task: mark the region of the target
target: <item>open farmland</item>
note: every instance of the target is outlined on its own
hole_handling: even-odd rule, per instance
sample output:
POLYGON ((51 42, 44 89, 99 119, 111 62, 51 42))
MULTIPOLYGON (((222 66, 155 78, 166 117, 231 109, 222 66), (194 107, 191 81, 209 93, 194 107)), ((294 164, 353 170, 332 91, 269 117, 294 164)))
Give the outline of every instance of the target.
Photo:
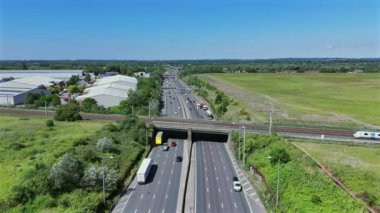
POLYGON ((325 165, 326 165, 356 194, 372 203, 372 205, 380 209, 380 147, 362 147, 337 144, 326 144, 306 142, 296 142, 297 145, 301 147, 306 151, 314 158, 325 165))
POLYGON ((269 73, 251 74, 244 73, 236 74, 219 74, 207 74, 199 75, 200 78, 210 83, 244 105, 249 112, 254 115, 261 114, 261 116, 253 116, 258 120, 263 120, 267 119, 267 113, 271 107, 274 111, 274 119, 281 123, 291 122, 300 122, 329 123, 333 125, 342 124, 352 127, 356 127, 378 128, 380 124, 380 74, 375 73, 371 74, 364 73, 356 74, 293 74, 279 73, 273 74, 269 73))

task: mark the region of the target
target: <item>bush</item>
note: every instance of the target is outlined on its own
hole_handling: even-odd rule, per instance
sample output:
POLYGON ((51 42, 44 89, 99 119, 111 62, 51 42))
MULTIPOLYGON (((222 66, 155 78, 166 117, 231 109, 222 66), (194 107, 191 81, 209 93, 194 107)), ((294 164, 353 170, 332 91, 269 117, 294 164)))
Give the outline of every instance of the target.
POLYGON ((46 122, 46 126, 49 127, 53 127, 54 125, 54 121, 52 120, 47 120, 46 122))
POLYGON ((311 198, 312 203, 316 204, 317 205, 321 204, 322 202, 322 201, 319 196, 313 194, 311 198))
POLYGON ((64 106, 61 106, 58 108, 54 117, 55 120, 62 121, 73 121, 80 120, 82 119, 80 115, 80 108, 78 105, 78 104, 72 102, 64 106))
POLYGON ((97 149, 102 152, 111 151, 113 148, 113 140, 106 137, 99 139, 97 145, 97 149))
POLYGON ((67 152, 63 157, 61 161, 53 165, 50 171, 49 177, 48 178, 51 184, 53 190, 55 190, 70 189, 71 187, 76 185, 79 181, 81 177, 82 172, 82 168, 80 163, 69 154, 67 152))
POLYGON ((289 155, 284 148, 279 148, 275 147, 277 148, 272 149, 270 153, 271 158, 270 159, 270 160, 272 164, 276 164, 278 162, 282 163, 286 163, 290 161, 290 157, 289 155))
POLYGON ((86 172, 83 177, 81 182, 83 186, 94 189, 102 189, 103 183, 103 179, 104 177, 105 189, 105 190, 110 191, 115 190, 117 186, 117 171, 113 169, 110 169, 106 167, 100 167, 97 169, 96 167, 92 166, 86 172))
POLYGON ((26 147, 25 146, 25 145, 21 143, 17 142, 13 142, 15 143, 11 143, 9 146, 10 149, 16 150, 20 150, 26 147))

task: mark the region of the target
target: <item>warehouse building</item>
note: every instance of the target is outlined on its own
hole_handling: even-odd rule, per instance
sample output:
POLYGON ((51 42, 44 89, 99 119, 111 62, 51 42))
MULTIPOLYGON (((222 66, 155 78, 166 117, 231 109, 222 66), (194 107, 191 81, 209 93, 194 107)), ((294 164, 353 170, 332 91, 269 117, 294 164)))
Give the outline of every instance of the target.
POLYGON ((114 75, 116 76, 105 77, 98 80, 93 84, 93 87, 88 88, 84 91, 84 95, 77 97, 76 100, 80 102, 87 98, 91 98, 97 101, 98 105, 105 107, 110 107, 119 105, 120 101, 126 100, 128 97, 128 92, 131 90, 136 90, 137 83, 137 79, 133 77, 126 76, 120 75, 114 75))
POLYGON ((65 81, 68 81, 72 75, 75 75, 79 77, 82 76, 83 70, 0 70, 0 80, 3 79, 13 78, 16 79, 22 78, 37 77, 41 77, 41 76, 53 78, 58 79, 65 81))
POLYGON ((24 101, 27 94, 33 92, 42 93, 46 95, 52 94, 46 88, 57 83, 61 82, 63 80, 46 77, 40 77, 35 77, 18 79, 0 83, 0 105, 15 105, 24 104, 24 101))

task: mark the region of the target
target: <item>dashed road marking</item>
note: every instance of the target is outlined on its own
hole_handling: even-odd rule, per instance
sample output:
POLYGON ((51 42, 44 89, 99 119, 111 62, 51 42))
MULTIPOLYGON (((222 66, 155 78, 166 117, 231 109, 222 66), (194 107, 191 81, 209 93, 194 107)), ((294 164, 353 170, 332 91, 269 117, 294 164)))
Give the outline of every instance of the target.
POLYGON ((234 203, 234 207, 237 208, 237 206, 235 202, 234 203))
POLYGON ((222 204, 221 202, 221 207, 224 208, 223 202, 222 204))
POLYGON ((137 209, 133 212, 136 213, 137 213, 138 209, 137 209))
POLYGON ((144 194, 143 193, 140 197, 140 199, 143 199, 144 194))
POLYGON ((207 192, 209 192, 209 188, 207 186, 207 192))
POLYGON ((210 210, 210 203, 208 203, 208 207, 210 210))
POLYGON ((156 195, 154 193, 153 198, 154 200, 156 196, 156 195))
POLYGON ((168 194, 166 194, 165 199, 169 198, 168 197, 168 194))
POLYGON ((170 185, 171 183, 170 179, 168 184, 170 185))
POLYGON ((216 171, 216 167, 214 167, 215 172, 216 171))
POLYGON ((218 188, 219 193, 222 191, 220 190, 222 189, 218 188))
POLYGON ((219 180, 219 177, 216 177, 217 181, 219 180))

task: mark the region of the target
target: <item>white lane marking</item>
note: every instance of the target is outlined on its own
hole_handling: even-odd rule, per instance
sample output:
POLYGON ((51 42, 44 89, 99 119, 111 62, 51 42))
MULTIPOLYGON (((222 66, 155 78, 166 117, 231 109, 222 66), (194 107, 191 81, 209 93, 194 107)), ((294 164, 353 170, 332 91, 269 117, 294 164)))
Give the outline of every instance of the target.
POLYGON ((214 167, 215 172, 216 171, 216 167, 214 167))
POLYGON ((206 181, 208 181, 208 177, 206 177, 206 181))
POLYGON ((226 170, 226 167, 224 165, 224 170, 226 170))
POLYGON ((208 207, 210 210, 210 203, 208 203, 208 207))
POLYGON ((219 177, 216 177, 217 181, 219 180, 219 177))
POLYGON ((154 193, 153 198, 154 200, 156 196, 156 195, 154 193))
POLYGON ((224 208, 223 202, 222 204, 221 202, 221 207, 224 208))
POLYGON ((172 175, 173 174, 173 170, 171 170, 172 175))
POLYGON ((164 165, 166 165, 166 161, 164 161, 164 165))
POLYGON ((218 188, 219 193, 222 191, 220 190, 222 189, 218 188))
POLYGON ((213 157, 212 161, 215 162, 214 158, 213 157))
POLYGON ((235 208, 237 208, 237 206, 235 202, 234 203, 235 208))
POLYGON ((137 209, 133 212, 136 213, 137 213, 138 209, 137 209))
POLYGON ((166 194, 165 199, 169 198, 168 197, 168 194, 166 194))
POLYGON ((158 186, 160 183, 160 181, 158 181, 158 186))
POLYGON ((170 179, 168 184, 170 185, 171 183, 170 179))
POLYGON ((207 192, 209 192, 209 188, 207 186, 207 192))
POLYGON ((151 209, 149 209, 148 213, 152 212, 151 211, 151 209))
POLYGON ((162 209, 162 213, 166 212, 165 211, 165 209, 162 209))
POLYGON ((140 199, 143 199, 144 194, 143 193, 140 197, 140 199))
POLYGON ((207 171, 207 167, 205 167, 205 171, 207 171))

